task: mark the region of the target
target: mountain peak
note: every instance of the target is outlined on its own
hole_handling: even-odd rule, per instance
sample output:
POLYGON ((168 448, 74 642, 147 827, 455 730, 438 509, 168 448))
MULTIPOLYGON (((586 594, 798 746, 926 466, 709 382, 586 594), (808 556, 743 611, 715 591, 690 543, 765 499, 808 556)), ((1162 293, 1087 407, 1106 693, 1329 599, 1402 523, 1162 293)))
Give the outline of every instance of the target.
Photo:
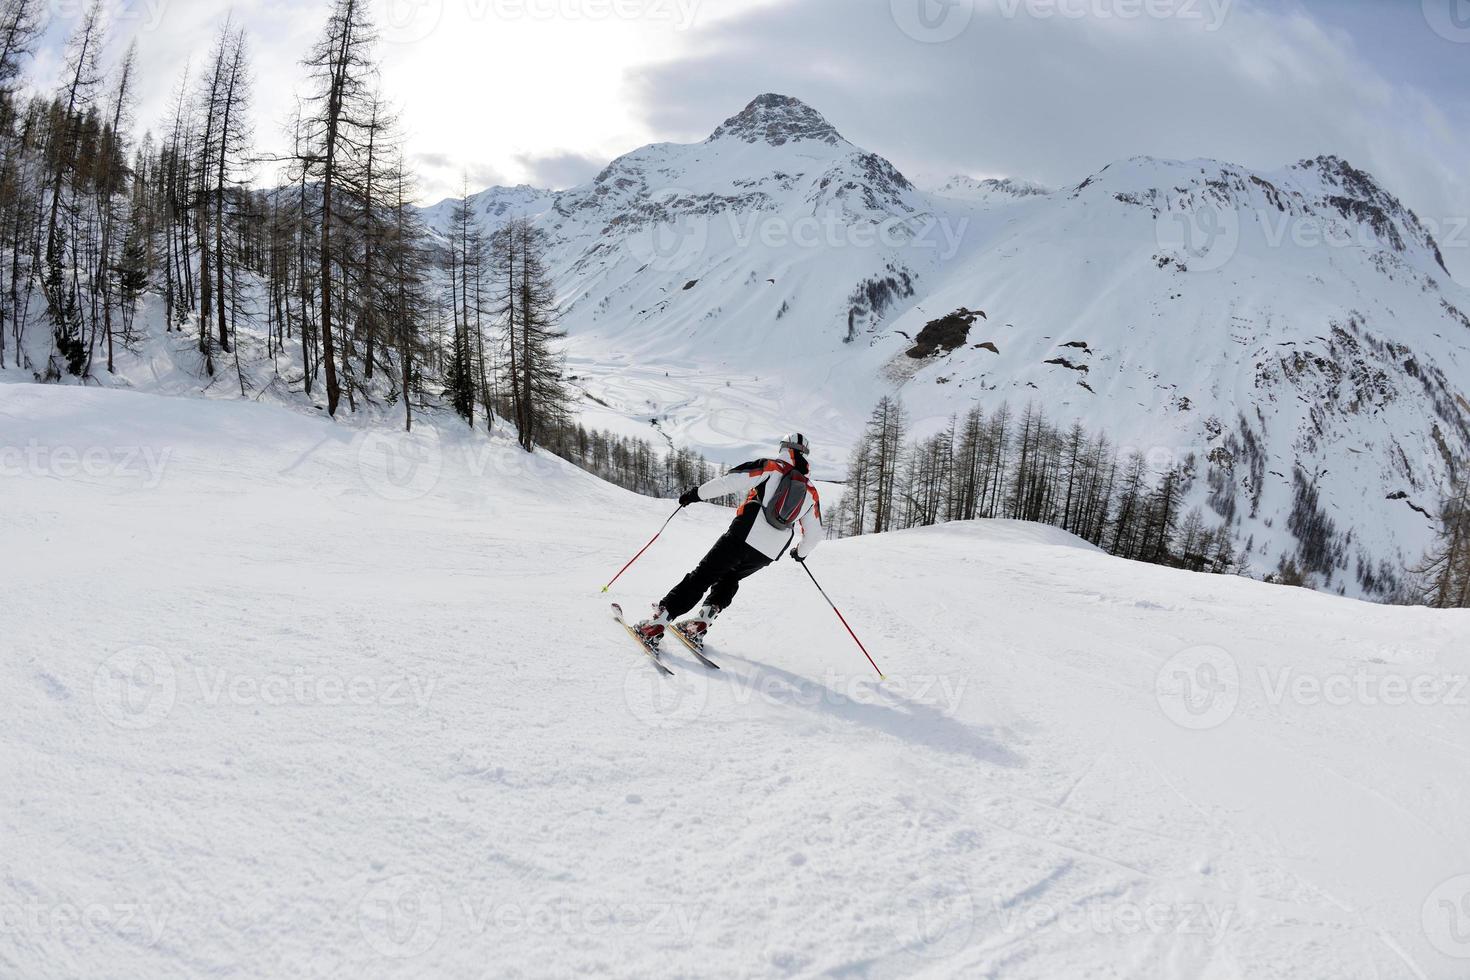
POLYGON ((1347 161, 1335 155, 1320 155, 1313 159, 1303 159, 1291 169, 1318 174, 1330 189, 1335 189, 1347 196, 1361 200, 1388 205, 1393 210, 1403 210, 1399 201, 1382 186, 1372 174, 1356 168, 1347 161))
POLYGON ((774 93, 766 93, 755 98, 739 113, 725 120, 709 137, 709 142, 729 138, 751 143, 764 142, 778 147, 788 142, 812 140, 835 145, 843 138, 822 115, 798 99, 774 93))

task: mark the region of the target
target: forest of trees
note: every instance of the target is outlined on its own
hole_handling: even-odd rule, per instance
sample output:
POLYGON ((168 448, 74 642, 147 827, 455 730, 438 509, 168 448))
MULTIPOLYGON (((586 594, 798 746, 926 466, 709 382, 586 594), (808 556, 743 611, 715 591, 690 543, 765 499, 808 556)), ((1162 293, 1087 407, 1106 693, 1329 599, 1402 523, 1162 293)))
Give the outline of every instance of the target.
POLYGON ((21 84, 24 64, 39 38, 44 13, 42 0, 4 0, 0 21, 0 219, 6 259, 0 272, 0 364, 29 368, 41 379, 88 378, 113 369, 118 346, 134 347, 137 301, 145 292, 162 298, 166 331, 192 335, 202 379, 224 374, 246 394, 261 381, 242 361, 239 326, 264 339, 268 383, 323 400, 330 416, 369 403, 398 405, 409 428, 416 406, 448 402, 471 424, 504 420, 524 447, 558 441, 567 425, 567 391, 555 342, 555 298, 543 260, 544 236, 525 221, 486 235, 464 206, 448 245, 421 227, 396 119, 380 87, 367 0, 332 0, 322 34, 303 56, 308 90, 287 122, 291 150, 283 155, 258 152, 252 128, 249 36, 229 20, 220 26, 206 60, 182 71, 169 117, 138 137, 132 114, 137 63, 134 49, 106 66, 106 4, 92 0, 67 44, 62 78, 53 90, 21 84), (263 169, 274 178, 268 187, 253 186, 263 169))
POLYGON ((604 431, 588 430, 578 423, 557 429, 546 448, 607 481, 645 495, 661 497, 675 496, 688 487, 706 482, 719 473, 702 455, 684 450, 673 449, 660 453, 649 441, 618 436, 604 431))
POLYGON ((324 30, 303 56, 307 91, 288 120, 289 153, 264 154, 252 133, 250 44, 246 32, 228 19, 221 25, 204 62, 181 70, 168 116, 137 136, 133 108, 138 57, 131 47, 113 65, 104 65, 107 6, 92 0, 67 44, 63 74, 54 89, 22 85, 24 65, 42 35, 44 0, 4 0, 0 5, 0 325, 0 365, 27 368, 43 381, 113 372, 118 349, 136 349, 142 340, 134 322, 144 294, 161 298, 165 332, 189 339, 202 383, 225 381, 249 396, 265 385, 324 403, 327 414, 396 406, 409 430, 416 411, 443 405, 486 432, 504 424, 525 449, 541 445, 621 485, 646 493, 667 493, 709 469, 704 460, 575 426, 558 346, 556 296, 545 264, 545 233, 520 219, 487 234, 463 194, 446 240, 422 226, 395 116, 380 86, 367 0, 330 0, 324 30))
MULTIPOLYGON (((1238 560, 1226 525, 1210 525, 1200 508, 1183 509, 1181 503, 1191 490, 1196 460, 1187 457, 1155 474, 1138 451, 1121 455, 1104 434, 1087 432, 1080 422, 1058 427, 1031 405, 1017 417, 1005 402, 987 414, 980 406, 950 419, 943 431, 930 438, 909 443, 904 408, 895 397, 879 400, 849 460, 845 494, 826 522, 834 535, 857 535, 979 518, 1006 518, 1039 522, 1065 529, 1116 556, 1199 571, 1226 573, 1235 570, 1238 560)), ((1470 608, 1470 482, 1462 479, 1441 508, 1438 546, 1403 580, 1389 568, 1372 570, 1386 600, 1449 608, 1470 608)), ((1311 574, 1325 576, 1348 568, 1342 544, 1331 520, 1321 511, 1315 482, 1299 470, 1293 474, 1295 496, 1289 526, 1299 546, 1267 580, 1301 586, 1311 574)), ((1233 497, 1212 486, 1213 506, 1233 513, 1233 497)))
POLYGON ((843 498, 827 521, 834 534, 854 535, 980 518, 1007 518, 1051 524, 1071 532, 1114 555, 1199 571, 1229 572, 1236 563, 1230 536, 1222 527, 1210 527, 1198 508, 1181 513, 1193 469, 1186 459, 1153 479, 1143 455, 1135 452, 1121 459, 1105 435, 1088 433, 1078 421, 1065 428, 1053 424, 1031 405, 1017 417, 1004 402, 988 414, 978 404, 963 416, 953 416, 942 433, 909 445, 904 407, 896 398, 881 398, 851 456, 843 498))

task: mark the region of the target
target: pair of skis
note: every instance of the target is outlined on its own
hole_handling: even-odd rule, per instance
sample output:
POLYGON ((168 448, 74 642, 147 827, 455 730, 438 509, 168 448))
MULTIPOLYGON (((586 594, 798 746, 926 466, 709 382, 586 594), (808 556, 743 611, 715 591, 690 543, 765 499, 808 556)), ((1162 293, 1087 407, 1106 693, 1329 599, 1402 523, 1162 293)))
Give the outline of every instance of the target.
MULTIPOLYGON (((614 602, 611 606, 613 616, 625 629, 638 645, 650 658, 655 668, 665 675, 672 676, 674 672, 663 661, 657 647, 646 642, 643 638, 624 617, 620 604, 614 602)), ((712 669, 720 669, 718 664, 708 658, 674 623, 665 629, 665 634, 672 632, 705 667, 712 669)))

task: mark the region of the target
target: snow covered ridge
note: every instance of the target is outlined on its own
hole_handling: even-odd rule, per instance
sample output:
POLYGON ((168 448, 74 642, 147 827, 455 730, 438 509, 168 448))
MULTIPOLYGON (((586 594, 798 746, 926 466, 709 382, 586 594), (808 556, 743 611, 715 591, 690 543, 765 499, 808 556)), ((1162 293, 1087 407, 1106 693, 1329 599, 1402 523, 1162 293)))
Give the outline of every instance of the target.
POLYGON ((995 178, 979 179, 957 174, 934 190, 935 196, 983 202, 1027 197, 1053 193, 1050 189, 1034 182, 1009 178, 995 178))
POLYGON ((1179 164, 1143 157, 1108 167, 1083 181, 1071 193, 1076 197, 1109 193, 1119 202, 1149 209, 1161 222, 1159 239, 1169 250, 1162 256, 1205 272, 1223 267, 1241 246, 1241 236, 1255 237, 1266 247, 1356 249, 1430 260, 1440 276, 1449 277, 1436 233, 1456 248, 1470 248, 1470 215, 1441 216, 1425 223, 1367 174, 1333 155, 1302 161, 1276 174, 1259 174, 1234 165, 1202 160, 1179 164), (1169 179, 1184 178, 1171 186, 1169 179))
MULTIPOLYGON (((751 578, 710 635, 716 672, 673 650, 674 677, 661 678, 610 620, 599 584, 668 515, 669 505, 618 490, 556 459, 425 416, 410 435, 233 399, 180 401, 145 392, 0 384, 0 411, 10 443, 36 447, 34 466, 0 475, 6 595, 0 606, 0 773, 5 773, 5 876, 0 891, 0 974, 7 976, 484 976, 716 977, 905 976, 1046 980, 1087 975, 1462 980, 1470 963, 1470 786, 1465 779, 1470 612, 1389 607, 1112 559, 1065 533, 1016 521, 972 522, 824 543, 810 561, 892 680, 880 685, 802 573, 787 560, 751 578), (163 466, 156 482, 123 467, 74 471, 45 461, 143 446, 163 466)), ((688 507, 616 588, 629 606, 668 587, 727 525, 728 510, 688 507)))

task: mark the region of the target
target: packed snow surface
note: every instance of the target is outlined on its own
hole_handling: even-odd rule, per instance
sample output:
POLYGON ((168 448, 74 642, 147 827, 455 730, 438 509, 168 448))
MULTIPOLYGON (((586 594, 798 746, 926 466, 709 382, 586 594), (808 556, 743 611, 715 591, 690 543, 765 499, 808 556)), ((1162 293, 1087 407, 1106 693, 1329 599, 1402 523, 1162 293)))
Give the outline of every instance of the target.
POLYGON ((801 570, 787 559, 751 579, 710 635, 716 673, 673 646, 664 679, 608 616, 609 598, 640 612, 700 556, 729 516, 710 504, 684 511, 607 596, 598 589, 671 512, 672 503, 631 496, 552 459, 429 420, 407 438, 263 405, 74 387, 0 385, 0 643, 0 856, 0 976, 796 976, 1462 978, 1470 974, 1469 613, 1400 608, 1115 560, 1053 529, 998 521, 825 543, 809 563, 888 675, 881 683, 801 570))

